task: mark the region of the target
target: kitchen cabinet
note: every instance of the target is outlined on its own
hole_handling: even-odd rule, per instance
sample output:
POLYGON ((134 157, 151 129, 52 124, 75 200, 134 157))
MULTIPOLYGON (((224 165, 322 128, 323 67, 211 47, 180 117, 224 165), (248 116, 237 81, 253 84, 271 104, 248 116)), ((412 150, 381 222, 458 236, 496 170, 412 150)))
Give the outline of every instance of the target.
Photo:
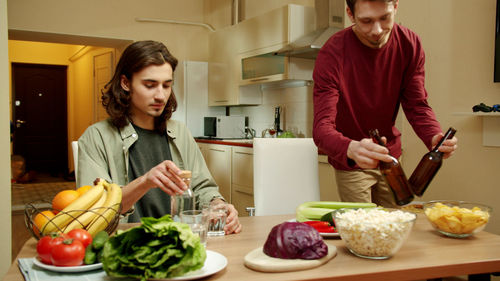
POLYGON ((209 56, 210 58, 208 66, 208 106, 215 106, 252 105, 262 104, 262 95, 260 91, 254 87, 252 88, 240 88, 238 84, 238 68, 239 66, 238 61, 234 59, 238 54, 238 41, 242 34, 237 30, 237 26, 232 26, 215 31, 217 32, 210 34, 209 43, 209 56))
POLYGON ((202 143, 197 143, 198 146, 206 162, 207 157, 206 159, 206 152, 209 145, 210 144, 202 143))
MULTIPOLYGON (((240 216, 249 216, 246 207, 254 207, 253 192, 253 148, 247 147, 215 144, 201 143, 197 143, 204 157, 208 167, 220 189, 221 193, 227 201, 234 205, 240 216)), ((337 188, 334 169, 328 162, 327 155, 318 155, 318 173, 320 188, 320 199, 323 201, 340 201, 337 188)))
POLYGON ((219 191, 224 198, 229 202, 231 202, 231 146, 215 144, 208 144, 198 143, 203 155, 208 168, 212 176, 219 187, 219 191))
POLYGON ((243 21, 238 24, 238 31, 243 35, 239 38, 239 53, 254 52, 260 49, 274 47, 275 51, 287 44, 294 41, 303 35, 313 31, 315 28, 315 15, 314 8, 294 4, 290 4, 280 8, 272 10, 259 16, 248 19, 243 21))
POLYGON ((253 207, 253 148, 247 147, 201 143, 198 144, 207 164, 207 166, 219 187, 219 191, 223 195, 227 202, 232 203, 238 211, 241 216, 247 216, 246 207, 253 207))
POLYGON ((340 201, 340 199, 337 191, 337 187, 335 177, 335 173, 333 167, 328 163, 328 159, 326 155, 319 155, 318 158, 319 181, 320 187, 320 199, 323 201, 340 201))
POLYGON ((314 22, 315 13, 313 8, 297 5, 288 5, 281 8, 273 10, 261 16, 255 17, 244 21, 239 24, 239 31, 246 36, 240 38, 241 42, 240 53, 238 58, 239 72, 239 85, 261 84, 278 81, 291 80, 312 80, 312 71, 314 67, 314 60, 282 56, 278 56, 273 53, 289 43, 294 41, 303 35, 313 31, 315 27, 314 22))
POLYGON ((253 192, 253 148, 246 147, 232 146, 232 164, 231 175, 232 173, 231 192, 232 204, 234 205, 240 216, 248 216, 248 212, 246 211, 246 207, 254 207, 253 192))
MULTIPOLYGON (((220 29, 210 34, 209 39, 209 85, 208 102, 209 106, 257 105, 262 103, 262 95, 259 84, 253 84, 240 86, 240 81, 242 76, 241 63, 242 56, 253 56, 276 51, 304 34, 314 30, 314 8, 291 4, 241 22, 235 25, 220 29)), ((289 58, 283 59, 288 62, 289 58)), ((309 64, 313 65, 313 60, 309 64)))

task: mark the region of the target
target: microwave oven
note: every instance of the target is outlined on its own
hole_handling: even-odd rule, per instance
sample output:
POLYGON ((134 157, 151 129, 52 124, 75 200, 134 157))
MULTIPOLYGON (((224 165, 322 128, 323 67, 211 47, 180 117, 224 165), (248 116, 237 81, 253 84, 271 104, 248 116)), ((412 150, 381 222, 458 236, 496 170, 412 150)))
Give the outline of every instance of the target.
POLYGON ((218 116, 216 117, 204 117, 204 135, 207 137, 219 138, 224 139, 234 139, 245 138, 245 130, 246 116, 218 116))

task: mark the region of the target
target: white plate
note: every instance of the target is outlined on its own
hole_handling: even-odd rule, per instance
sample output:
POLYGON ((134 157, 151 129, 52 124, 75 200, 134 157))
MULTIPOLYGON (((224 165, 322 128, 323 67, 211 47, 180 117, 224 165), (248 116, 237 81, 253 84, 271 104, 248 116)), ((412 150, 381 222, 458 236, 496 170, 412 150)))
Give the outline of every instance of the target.
POLYGON ((37 266, 51 271, 60 272, 67 272, 71 273, 89 271, 98 269, 102 268, 102 263, 98 263, 89 265, 73 266, 67 266, 69 267, 61 266, 57 266, 45 264, 40 261, 36 258, 33 258, 33 263, 37 266))
POLYGON ((340 234, 338 232, 332 233, 324 233, 320 232, 320 235, 323 237, 340 237, 340 234))
POLYGON ((206 250, 207 256, 204 266, 200 269, 195 271, 189 272, 182 276, 172 278, 168 279, 151 279, 154 280, 193 280, 203 278, 216 273, 220 271, 226 267, 228 262, 227 263, 227 258, 223 255, 219 253, 210 250, 206 250))
MULTIPOLYGON (((216 273, 222 270, 226 267, 228 262, 226 257, 219 253, 210 250, 206 250, 207 256, 204 266, 201 269, 194 271, 186 273, 185 275, 168 279, 151 279, 154 280, 193 280, 203 278, 216 273)), ((98 269, 102 267, 102 263, 87 265, 67 267, 63 267, 44 264, 36 258, 33 259, 34 264, 42 268, 53 271, 62 272, 80 272, 93 270, 98 269)))
MULTIPOLYGON (((340 237, 340 234, 338 232, 332 233, 326 233, 320 232, 320 234, 321 236, 326 238, 329 237, 340 237)), ((287 221, 289 222, 296 222, 296 219, 291 219, 289 220, 287 221)))

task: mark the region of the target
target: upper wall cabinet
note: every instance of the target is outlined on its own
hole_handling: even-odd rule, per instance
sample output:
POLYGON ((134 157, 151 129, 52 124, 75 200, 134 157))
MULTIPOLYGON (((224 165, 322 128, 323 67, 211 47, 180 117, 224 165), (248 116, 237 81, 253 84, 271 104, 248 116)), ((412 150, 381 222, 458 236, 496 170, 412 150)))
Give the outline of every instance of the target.
POLYGON ((236 81, 237 76, 234 73, 235 66, 233 61, 230 58, 237 55, 235 40, 237 40, 236 26, 232 26, 218 30, 210 35, 209 42, 210 54, 208 66, 208 106, 223 106, 236 105, 240 104, 239 91, 236 81))
MULTIPOLYGON (((258 83, 241 83, 242 77, 242 67, 241 62, 243 56, 256 56, 275 51, 304 34, 313 31, 315 25, 313 8, 296 5, 288 5, 264 14, 241 22, 239 24, 218 30, 210 35, 209 44, 210 51, 209 66, 209 106, 256 105, 262 103, 262 95, 258 83), (239 86, 243 84, 249 85, 239 86)), ((289 68, 288 64, 283 64, 283 68, 289 68)))
POLYGON ((242 21, 238 25, 238 30, 244 35, 240 40, 239 53, 265 53, 267 49, 271 48, 276 50, 289 43, 294 41, 306 33, 312 32, 315 28, 315 17, 314 8, 290 4, 278 9, 273 10, 262 15, 242 21))

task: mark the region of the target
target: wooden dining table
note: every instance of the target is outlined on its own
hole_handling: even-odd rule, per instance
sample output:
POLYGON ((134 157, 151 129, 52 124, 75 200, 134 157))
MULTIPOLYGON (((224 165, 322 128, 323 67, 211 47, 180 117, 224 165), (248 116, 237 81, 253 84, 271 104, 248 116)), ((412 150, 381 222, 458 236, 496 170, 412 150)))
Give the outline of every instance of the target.
MULTIPOLYGON (((315 268, 299 271, 275 273, 267 273, 255 271, 246 267, 244 263, 245 255, 258 247, 262 247, 272 227, 287 220, 293 219, 294 215, 244 217, 240 218, 243 228, 242 233, 216 237, 209 237, 207 243, 207 249, 224 255, 228 259, 227 267, 203 280, 250 280, 254 281, 263 280, 422 280, 453 276, 472 275, 495 272, 500 272, 500 236, 484 231, 468 238, 459 239, 447 237, 435 231, 423 215, 419 214, 415 224, 410 235, 401 248, 393 257, 383 260, 376 260, 357 257, 349 252, 341 238, 325 238, 325 243, 337 247, 337 255, 327 263, 315 268)), ((24 245, 17 258, 36 257, 36 240, 32 237, 24 245)), ((3 280, 11 281, 24 280, 19 270, 16 258, 3 280)), ((120 225, 120 228, 127 228, 132 225, 120 225)))

